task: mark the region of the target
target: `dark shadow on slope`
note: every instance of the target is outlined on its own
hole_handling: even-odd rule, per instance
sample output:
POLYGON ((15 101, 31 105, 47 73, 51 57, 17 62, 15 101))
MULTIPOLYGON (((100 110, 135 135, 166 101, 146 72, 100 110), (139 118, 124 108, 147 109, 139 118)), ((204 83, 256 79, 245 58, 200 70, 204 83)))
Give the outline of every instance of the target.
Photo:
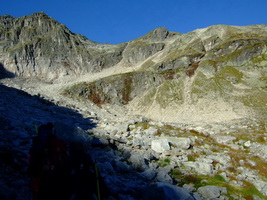
POLYGON ((1 140, 0 145, 0 199, 16 199, 15 196, 19 199, 29 199, 31 191, 29 187, 30 183, 30 179, 27 174, 28 166, 28 160, 27 155, 31 145, 33 137, 37 134, 35 128, 42 124, 49 122, 59 122, 66 125, 65 129, 61 132, 73 134, 67 140, 71 140, 73 136, 77 139, 86 139, 88 134, 82 131, 76 131, 79 130, 89 130, 96 127, 96 123, 90 118, 85 118, 75 110, 57 105, 39 96, 33 96, 23 91, 9 87, 0 84, 0 136, 1 140), (72 132, 76 130, 75 134, 72 132), (79 128, 75 128, 73 127, 81 127, 79 128))
POLYGON ((9 78, 14 78, 15 76, 16 75, 12 73, 8 71, 7 71, 2 63, 0 63, 0 79, 9 78))
MULTIPOLYGON (((9 197, 4 199, 16 199, 13 195, 17 195, 17 199, 23 200, 30 199, 32 194, 31 186, 33 181, 28 175, 28 167, 29 165, 27 155, 32 144, 32 140, 36 135, 36 128, 40 125, 49 122, 56 122, 58 136, 69 144, 74 141, 82 142, 94 154, 93 159, 95 158, 94 162, 99 162, 99 169, 110 170, 107 174, 111 173, 110 177, 103 177, 103 180, 107 181, 108 185, 102 183, 109 188, 106 194, 110 194, 115 199, 123 199, 123 196, 130 196, 136 199, 140 199, 140 192, 149 181, 140 176, 134 168, 130 168, 125 172, 120 170, 116 160, 119 152, 116 145, 109 140, 84 133, 82 130, 87 130, 89 133, 91 129, 95 128, 97 124, 90 118, 85 118, 75 110, 57 105, 39 96, 33 96, 23 91, 5 86, 0 84, 0 150, 0 200, 3 195, 9 194, 9 197), (138 185, 126 182, 134 179, 139 184, 141 180, 144 185, 138 185), (130 179, 126 179, 115 178, 123 173, 130 179), (111 176, 116 185, 110 185, 111 176)), ((68 191, 64 184, 59 184, 54 181, 52 188, 60 187, 62 191, 68 191)), ((56 174, 66 180, 64 174, 56 174)), ((101 196, 103 197, 105 194, 101 188, 101 196)), ((85 186, 78 181, 77 185, 85 186)), ((97 185, 95 179, 93 186, 97 185)), ((87 186, 84 191, 89 191, 87 186)), ((82 175, 81 178, 86 177, 86 175, 82 175)), ((70 163, 76 163, 71 161, 70 163)))

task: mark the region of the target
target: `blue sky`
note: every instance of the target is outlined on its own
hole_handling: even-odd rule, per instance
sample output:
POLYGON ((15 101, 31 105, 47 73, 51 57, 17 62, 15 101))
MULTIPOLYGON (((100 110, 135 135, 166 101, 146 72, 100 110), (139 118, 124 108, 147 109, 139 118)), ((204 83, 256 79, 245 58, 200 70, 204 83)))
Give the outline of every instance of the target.
POLYGON ((157 27, 165 27, 171 31, 186 33, 196 29, 218 24, 237 25, 267 24, 267 0, 22 0, 1 0, 0 15, 10 14, 15 17, 19 17, 31 14, 35 12, 43 11, 53 18, 67 26, 72 32, 84 35, 89 39, 98 42, 116 44, 132 40, 144 35, 157 27))

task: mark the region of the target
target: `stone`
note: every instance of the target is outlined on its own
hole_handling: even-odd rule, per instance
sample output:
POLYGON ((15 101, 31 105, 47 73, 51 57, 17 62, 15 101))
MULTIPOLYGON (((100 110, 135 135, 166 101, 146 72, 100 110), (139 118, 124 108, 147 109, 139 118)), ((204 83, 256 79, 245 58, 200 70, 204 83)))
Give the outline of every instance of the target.
POLYGON ((267 182, 266 181, 258 180, 254 179, 253 183, 258 190, 265 196, 267 196, 267 182))
POLYGON ((153 135, 157 134, 158 130, 158 129, 154 127, 150 127, 144 131, 147 135, 153 135))
POLYGON ((158 153, 163 153, 165 151, 170 150, 169 140, 165 138, 161 138, 163 139, 152 140, 151 145, 151 149, 157 152, 158 153))
POLYGON ((108 175, 111 175, 112 176, 116 174, 115 170, 114 169, 110 163, 111 162, 103 162, 105 163, 100 163, 98 164, 100 169, 101 169, 102 172, 108 175))
POLYGON ((134 167, 138 169, 143 170, 147 169, 148 167, 149 162, 152 157, 151 153, 148 151, 137 150, 133 150, 131 153, 131 155, 129 159, 127 160, 132 163, 134 167))
POLYGON ((133 167, 132 167, 125 162, 119 161, 120 160, 116 161, 115 162, 115 166, 116 170, 122 173, 130 172, 133 171, 133 167))
POLYGON ((191 140, 189 138, 181 137, 176 138, 172 137, 169 137, 168 140, 169 142, 172 146, 174 148, 189 149, 191 145, 191 140))
POLYGON ((133 138, 132 145, 135 146, 143 146, 144 145, 144 141, 142 139, 136 138, 134 140, 133 138))
POLYGON ((172 185, 170 184, 157 182, 157 183, 150 184, 148 187, 143 190, 142 195, 142 200, 153 200, 151 199, 158 200, 200 200, 200 198, 196 198, 189 192, 186 189, 172 185))
POLYGON ((214 199, 218 198, 222 195, 227 194, 227 189, 223 187, 211 186, 206 186, 198 188, 197 192, 205 199, 214 199))
POLYGON ((141 173, 147 180, 151 180, 155 178, 157 176, 157 172, 156 174, 155 169, 151 168, 148 168, 148 169, 141 173))
POLYGON ((233 140, 236 140, 236 137, 232 136, 223 136, 217 135, 212 137, 219 143, 222 144, 229 144, 233 142, 233 140))
POLYGON ((251 141, 247 141, 244 143, 244 147, 248 147, 247 148, 251 147, 251 141))
POLYGON ((158 173, 156 177, 156 180, 159 182, 171 184, 173 184, 173 180, 165 171, 162 171, 158 172, 158 173))
POLYGON ((188 167, 195 170, 198 174, 207 175, 209 175, 213 173, 213 168, 212 164, 202 162, 198 161, 197 162, 189 161, 187 162, 183 162, 183 165, 186 167, 188 167))

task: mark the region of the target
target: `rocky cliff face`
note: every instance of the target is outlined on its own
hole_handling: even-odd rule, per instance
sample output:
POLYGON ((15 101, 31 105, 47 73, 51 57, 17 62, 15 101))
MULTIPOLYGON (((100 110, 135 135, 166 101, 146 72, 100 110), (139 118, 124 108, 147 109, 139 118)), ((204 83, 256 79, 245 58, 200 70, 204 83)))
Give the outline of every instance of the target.
POLYGON ((18 76, 28 77, 35 76, 47 78, 57 78, 65 75, 80 74, 90 72, 96 72, 115 65, 123 60, 130 65, 143 60, 164 48, 164 44, 158 43, 157 42, 167 37, 168 33, 166 29, 156 31, 153 35, 152 41, 139 41, 116 45, 104 44, 100 44, 89 40, 81 35, 72 33, 68 28, 48 16, 44 13, 36 13, 29 16, 18 18, 14 18, 8 15, 0 17, 0 62, 6 70, 18 76))
MULTIPOLYGON (((127 62, 134 66, 139 65, 138 71, 130 72, 139 78, 129 80, 129 73, 123 74, 123 73, 116 77, 116 82, 110 82, 110 77, 105 78, 97 81, 97 84, 102 86, 96 91, 105 91, 98 93, 102 103, 128 104, 129 109, 136 114, 145 114, 147 117, 163 121, 197 120, 213 121, 230 120, 244 118, 259 117, 264 118, 266 114, 267 84, 266 78, 267 52, 267 27, 264 25, 241 27, 218 25, 194 31, 187 34, 172 34, 169 38, 163 29, 158 29, 162 32, 160 39, 156 40, 155 33, 159 30, 155 30, 143 37, 130 42, 123 53, 125 67, 127 62), (128 100, 124 102, 123 89, 126 82, 122 80, 128 80, 127 84, 130 85, 127 90, 128 100), (151 81, 151 75, 162 81, 156 82, 151 81), (108 95, 110 101, 104 101, 108 95), (134 89, 136 85, 138 89, 134 89)), ((90 100, 96 94, 84 91, 92 90, 92 82, 86 88, 81 90, 77 96, 83 95, 90 100)), ((77 92, 77 87, 85 85, 75 85, 72 90, 77 92)), ((66 92, 73 96, 74 92, 66 92)))
POLYGON ((118 45, 100 44, 93 42, 78 34, 73 33, 63 25, 43 13, 35 13, 30 16, 15 18, 8 16, 0 16, 0 57, 1 77, 10 77, 15 76, 30 77, 34 76, 49 79, 58 78, 67 75, 91 74, 110 68, 123 67, 114 75, 88 83, 80 84, 68 88, 64 93, 75 97, 88 99, 98 104, 128 104, 129 110, 133 110, 137 114, 145 113, 149 117, 160 120, 177 121, 176 117, 177 109, 180 113, 179 119, 186 119, 193 115, 199 117, 195 120, 213 120, 213 114, 217 115, 219 119, 236 119, 246 117, 266 115, 266 98, 267 32, 267 25, 258 25, 243 27, 219 25, 201 29, 185 34, 171 32, 164 28, 155 29, 143 37, 118 45), (211 105, 210 99, 214 100, 211 105))
POLYGON ((164 109, 166 120, 173 120, 174 116, 177 116, 176 120, 193 116, 197 116, 195 120, 208 119, 207 121, 214 120, 214 115, 226 119, 230 119, 242 117, 251 117, 252 112, 256 111, 254 116, 267 116, 265 111, 267 93, 266 92, 266 67, 267 27, 263 25, 259 26, 238 27, 222 26, 214 26, 194 31, 190 33, 182 35, 176 39, 162 55, 156 63, 151 60, 150 70, 163 72, 171 70, 180 75, 180 79, 176 79, 165 82, 158 87, 153 88, 134 103, 135 108, 140 107, 141 113, 145 110, 151 111, 150 116, 157 116, 155 110, 164 109), (205 111, 200 111, 205 107, 205 111), (177 111, 180 115, 176 115, 177 111))

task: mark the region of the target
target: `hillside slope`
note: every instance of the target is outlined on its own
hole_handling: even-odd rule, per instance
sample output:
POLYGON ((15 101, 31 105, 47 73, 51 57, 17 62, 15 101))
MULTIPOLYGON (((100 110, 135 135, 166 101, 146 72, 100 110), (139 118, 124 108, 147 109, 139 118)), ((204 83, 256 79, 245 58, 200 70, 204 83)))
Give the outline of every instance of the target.
POLYGON ((93 42, 78 34, 73 33, 63 25, 43 13, 36 13, 29 16, 18 18, 14 18, 10 16, 0 16, 0 63, 1 77, 32 77, 41 78, 46 81, 54 80, 53 84, 44 90, 54 92, 52 96, 65 90, 63 94, 75 99, 90 101, 102 106, 107 104, 126 105, 130 114, 140 114, 156 120, 170 122, 190 122, 195 121, 216 122, 246 118, 257 118, 264 119, 266 115, 266 89, 267 81, 266 77, 267 53, 267 25, 257 25, 241 27, 236 26, 218 25, 196 30, 186 34, 171 32, 164 28, 156 29, 144 36, 119 45, 101 44, 93 42))
MULTIPOLYGON (((267 29, 265 25, 242 27, 219 25, 198 30, 182 35, 178 35, 162 42, 166 47, 160 52, 149 57, 144 61, 138 64, 134 71, 123 73, 123 71, 115 77, 116 81, 110 82, 110 76, 93 82, 76 85, 67 89, 64 94, 69 94, 73 97, 77 97, 87 99, 94 101, 96 95, 100 101, 96 103, 128 104, 129 111, 133 114, 139 114, 156 120, 170 122, 190 122, 194 121, 217 122, 246 118, 259 118, 264 119, 266 116, 267 83, 266 78, 267 51, 266 53, 267 37, 267 29), (98 93, 92 92, 97 88, 98 93), (124 100, 127 93, 127 102, 124 100)), ((131 41, 131 45, 140 42, 139 40, 131 41)))

